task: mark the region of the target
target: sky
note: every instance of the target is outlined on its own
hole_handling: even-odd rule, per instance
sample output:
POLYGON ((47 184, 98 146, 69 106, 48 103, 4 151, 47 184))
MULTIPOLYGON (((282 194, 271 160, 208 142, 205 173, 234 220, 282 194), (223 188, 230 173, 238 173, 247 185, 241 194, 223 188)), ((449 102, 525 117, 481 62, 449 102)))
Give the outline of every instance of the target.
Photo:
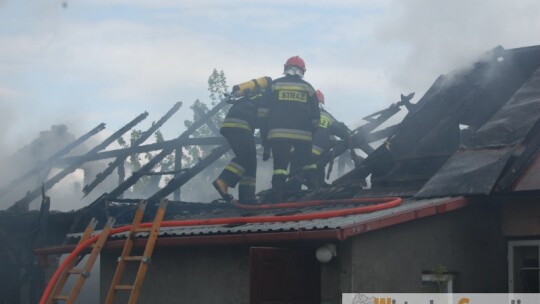
POLYGON ((378 0, 302 1, 284 0, 262 1, 234 0, 223 1, 215 0, 182 1, 172 0, 0 0, 0 157, 10 155, 53 125, 64 123, 77 138, 102 122, 108 127, 100 136, 110 135, 144 111, 149 112, 149 117, 137 127, 144 130, 157 120, 178 101, 183 101, 183 108, 161 128, 167 140, 175 138, 185 129, 183 121, 193 116, 189 107, 195 100, 208 101, 207 81, 213 70, 224 71, 230 86, 263 76, 281 77, 284 62, 291 56, 299 55, 305 60, 307 69, 305 79, 325 94, 326 106, 335 117, 351 127, 359 125, 363 117, 386 107, 399 100, 400 93, 417 92, 413 102, 417 102, 438 76, 471 63, 484 53, 500 45, 507 49, 540 44, 540 17, 540 0, 461 0, 447 1, 425 0, 378 0))
POLYGON ((185 106, 162 128, 167 138, 174 138, 184 129, 183 120, 191 117, 189 106, 196 99, 208 101, 207 80, 214 68, 225 72, 229 86, 262 76, 280 77, 286 58, 299 54, 307 64, 305 79, 325 94, 327 106, 336 117, 351 126, 359 123, 362 117, 379 110, 398 100, 401 93, 416 92, 417 101, 438 76, 469 62, 498 45, 509 48, 540 44, 540 17, 540 2, 532 0, 503 1, 499 0, 455 1, 414 0, 270 1, 231 0, 227 1, 127 0, 0 0, 0 118, 2 153, 11 153, 54 124, 65 123, 78 137, 102 122, 107 123, 107 132, 112 133, 142 112, 147 111, 151 114, 139 127, 144 128, 164 114, 176 101, 182 101, 185 106))

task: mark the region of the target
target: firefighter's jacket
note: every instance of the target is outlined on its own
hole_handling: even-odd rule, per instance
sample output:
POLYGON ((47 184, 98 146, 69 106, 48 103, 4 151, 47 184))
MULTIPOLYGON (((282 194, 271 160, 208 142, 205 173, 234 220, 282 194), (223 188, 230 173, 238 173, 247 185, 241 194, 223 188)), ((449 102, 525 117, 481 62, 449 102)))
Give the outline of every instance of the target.
MULTIPOLYGON (((315 91, 311 85, 296 75, 287 75, 273 81, 270 88, 266 90, 263 102, 265 106, 259 111, 259 114, 265 110, 264 107, 268 108, 267 135, 268 140, 279 139, 285 139, 299 141, 312 141, 312 132, 316 129, 320 122, 320 111, 315 91)), ((263 137, 266 133, 263 129, 262 131, 263 137)))
POLYGON ((323 152, 331 148, 332 144, 332 140, 334 136, 336 136, 344 140, 348 140, 349 134, 349 130, 347 126, 343 123, 336 120, 330 113, 323 109, 321 109, 320 120, 319 126, 314 133, 312 143, 313 147, 312 151, 317 157, 323 152))
POLYGON ((261 98, 262 95, 257 95, 253 97, 245 97, 235 102, 229 110, 221 126, 220 133, 233 131, 248 132, 253 133, 255 129, 260 127, 260 119, 257 118, 257 112, 262 99, 261 98))

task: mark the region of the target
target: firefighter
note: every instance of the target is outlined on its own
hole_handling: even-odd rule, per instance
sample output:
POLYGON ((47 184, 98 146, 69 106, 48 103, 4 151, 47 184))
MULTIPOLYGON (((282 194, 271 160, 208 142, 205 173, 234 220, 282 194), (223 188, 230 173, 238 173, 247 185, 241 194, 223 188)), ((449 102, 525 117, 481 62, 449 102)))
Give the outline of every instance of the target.
MULTIPOLYGON (((226 116, 220 129, 220 133, 226 138, 235 156, 227 166, 223 170, 219 176, 212 184, 223 198, 227 201, 234 199, 228 192, 229 187, 234 188, 239 183, 239 202, 243 204, 253 204, 258 202, 255 195, 257 162, 256 157, 256 149, 254 135, 254 129, 259 127, 257 117, 259 105, 261 101, 262 92, 271 82, 270 78, 264 77, 265 80, 262 78, 251 80, 255 83, 254 90, 247 90, 240 99, 234 101, 226 116)), ((239 95, 234 86, 232 95, 235 96, 239 95)))
POLYGON ((318 161, 322 153, 332 148, 335 137, 336 136, 348 143, 350 136, 350 130, 345 124, 337 120, 324 108, 325 100, 324 94, 319 90, 316 91, 317 98, 319 102, 321 114, 320 122, 319 126, 313 135, 313 140, 312 153, 316 163, 318 163, 316 176, 318 184, 321 185, 325 184, 325 170, 326 164, 321 165, 318 161))
POLYGON ((287 178, 289 174, 288 167, 291 160, 291 149, 293 149, 307 180, 309 188, 316 188, 315 172, 316 166, 312 158, 312 133, 320 122, 320 112, 315 91, 311 85, 302 78, 306 70, 304 60, 297 55, 288 59, 284 65, 284 77, 274 80, 265 94, 264 101, 268 110, 267 126, 267 141, 271 149, 274 162, 273 166, 272 185, 274 195, 273 202, 283 200, 283 192, 287 178))

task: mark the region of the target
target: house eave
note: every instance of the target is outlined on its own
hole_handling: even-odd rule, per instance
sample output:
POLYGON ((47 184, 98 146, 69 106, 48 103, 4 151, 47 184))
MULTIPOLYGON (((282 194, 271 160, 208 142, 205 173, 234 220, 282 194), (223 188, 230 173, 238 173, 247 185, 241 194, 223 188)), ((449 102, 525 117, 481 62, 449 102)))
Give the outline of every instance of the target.
MULTIPOLYGON (((407 222, 416 220, 422 218, 444 213, 459 209, 467 206, 471 200, 464 197, 454 197, 444 201, 439 204, 408 210, 381 217, 371 220, 350 225, 342 228, 333 229, 303 230, 260 233, 243 233, 212 235, 182 236, 159 238, 156 244, 159 247, 184 247, 195 246, 253 244, 265 244, 281 242, 312 241, 342 241, 360 234, 407 222)), ((63 254, 71 252, 75 247, 75 245, 65 245, 35 249, 34 253, 41 257, 54 254, 63 254)), ((108 241, 102 250, 115 250, 123 248, 125 240, 118 240, 108 241)), ((134 247, 144 247, 146 241, 143 237, 135 240, 134 247)))

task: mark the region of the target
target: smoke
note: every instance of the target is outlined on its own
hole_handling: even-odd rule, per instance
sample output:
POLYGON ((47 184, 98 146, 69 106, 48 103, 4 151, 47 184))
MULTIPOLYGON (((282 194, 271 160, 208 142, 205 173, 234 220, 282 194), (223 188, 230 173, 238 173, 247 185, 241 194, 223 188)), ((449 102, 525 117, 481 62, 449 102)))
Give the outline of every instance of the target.
MULTIPOLYGON (((540 26, 540 19, 536 16, 540 8, 540 2, 532 0, 514 1, 491 0, 465 1, 395 0, 385 6, 381 14, 375 14, 361 27, 356 25, 356 31, 364 31, 367 42, 360 50, 362 61, 355 69, 365 65, 375 69, 370 74, 374 74, 377 69, 382 77, 368 83, 370 88, 360 87, 358 94, 366 94, 379 101, 376 107, 374 102, 369 111, 364 104, 364 115, 378 111, 399 100, 399 94, 417 93, 411 103, 415 103, 420 99, 439 76, 443 74, 449 75, 458 70, 465 70, 491 50, 499 46, 507 49, 540 44, 537 31, 540 26)), ((338 117, 342 117, 351 128, 357 127, 366 122, 352 119, 348 108, 345 104, 332 113, 338 117)), ((380 128, 399 123, 407 112, 402 106, 402 111, 390 119, 380 128)))
MULTIPOLYGON (((55 167, 36 172, 30 177, 8 189, 6 188, 10 183, 28 172, 70 143, 76 139, 66 125, 60 124, 51 126, 49 130, 41 131, 35 139, 20 148, 13 154, 0 158, 0 188, 7 193, 0 198, 0 209, 8 208, 17 201, 23 198, 26 193, 40 187, 47 180, 66 168, 64 167, 55 167)), ((45 192, 51 199, 51 209, 63 211, 76 210, 88 204, 101 194, 104 188, 109 189, 116 176, 112 175, 104 181, 86 198, 82 201, 82 188, 85 182, 85 175, 90 175, 89 179, 105 168, 107 161, 95 161, 86 163, 72 173, 68 175, 50 189, 45 192)), ((85 154, 90 148, 103 140, 98 134, 74 149, 65 156, 76 156, 85 154)), ((30 209, 39 209, 39 198, 30 204, 30 209)))
POLYGON ((2 197, 2 208, 9 207, 17 200, 23 197, 27 191, 31 191, 38 187, 47 177, 51 170, 45 170, 34 174, 21 183, 14 185, 9 189, 6 189, 10 182, 21 176, 58 151, 59 147, 63 147, 73 140, 74 136, 67 132, 67 127, 63 125, 53 125, 50 130, 40 132, 38 137, 28 144, 20 148, 12 155, 1 157, 1 163, 0 184, 5 191, 9 190, 8 194, 2 197))
MULTIPOLYGON (((1 88, 0 89, 0 130, 2 130, 2 132, 0 132, 0 146, 2 147, 6 147, 7 145, 7 140, 6 135, 10 125, 11 125, 12 110, 11 109, 3 100, 1 88)), ((4 149, 0 149, 0 158, 2 158, 6 155, 6 151, 4 149)))
POLYGON ((473 62, 483 53, 500 45, 506 48, 511 48, 539 44, 537 30, 540 26, 540 20, 537 16, 540 9, 540 2, 533 0, 512 1, 494 0, 464 1, 466 0, 450 1, 407 0, 394 2, 373 32, 375 47, 392 48, 395 53, 395 63, 385 71, 390 82, 393 87, 424 93, 438 75, 473 62))
MULTIPOLYGON (((540 2, 533 0, 508 1, 496 0, 463 1, 395 0, 391 1, 347 1, 325 6, 321 0, 308 4, 301 22, 282 14, 292 11, 287 7, 267 7, 239 2, 238 6, 249 10, 223 9, 207 4, 193 10, 191 2, 184 10, 175 10, 176 2, 169 2, 172 20, 201 20, 201 23, 173 23, 169 26, 115 15, 103 16, 100 22, 91 22, 77 14, 82 7, 88 15, 102 11, 110 2, 100 1, 99 9, 94 11, 93 1, 83 1, 66 9, 57 1, 31 6, 21 18, 5 21, 16 35, 9 32, 0 38, 8 47, 0 51, 6 60, 0 71, 6 76, 0 80, 0 126, 0 144, 9 149, 30 133, 34 135, 37 112, 41 123, 66 122, 65 112, 86 122, 98 120, 113 123, 128 115, 126 111, 137 110, 142 100, 171 100, 171 95, 190 98, 194 87, 203 87, 201 81, 213 67, 220 66, 236 81, 264 74, 280 74, 283 59, 293 51, 308 56, 310 66, 308 80, 325 91, 334 105, 332 113, 352 128, 360 117, 379 110, 398 100, 400 93, 416 92, 415 103, 438 76, 474 61, 483 53, 499 45, 509 48, 538 44, 537 32, 540 22, 536 15, 540 8, 540 2), (281 31, 275 32, 275 21, 297 33, 306 39, 297 39, 295 35, 280 35, 281 31), (15 104, 35 109, 22 124, 16 119, 22 112, 15 104), (253 35, 253 39, 229 39, 238 35, 245 36, 243 29, 254 29, 262 35, 253 35), (11 98, 12 92, 5 88, 8 83, 24 94, 11 98), (318 33, 315 37, 301 32, 307 28, 318 33), (103 102, 108 102, 109 111, 102 111, 103 102), (131 102, 114 106, 118 100, 131 102), (33 30, 20 32, 19 27, 33 30), (67 103, 75 99, 79 103, 67 103), (60 108, 64 111, 51 111, 60 108)), ((14 1, 0 0, 0 5, 9 10, 14 1)), ((70 177, 73 189, 80 178, 79 172, 70 177)), ((212 199, 214 191, 210 186, 207 197, 212 199)), ((162 0, 147 5, 161 7, 162 0)), ((11 170, 10 175, 15 175, 19 170, 11 170)), ((0 156, 7 156, 3 148, 0 156)))

